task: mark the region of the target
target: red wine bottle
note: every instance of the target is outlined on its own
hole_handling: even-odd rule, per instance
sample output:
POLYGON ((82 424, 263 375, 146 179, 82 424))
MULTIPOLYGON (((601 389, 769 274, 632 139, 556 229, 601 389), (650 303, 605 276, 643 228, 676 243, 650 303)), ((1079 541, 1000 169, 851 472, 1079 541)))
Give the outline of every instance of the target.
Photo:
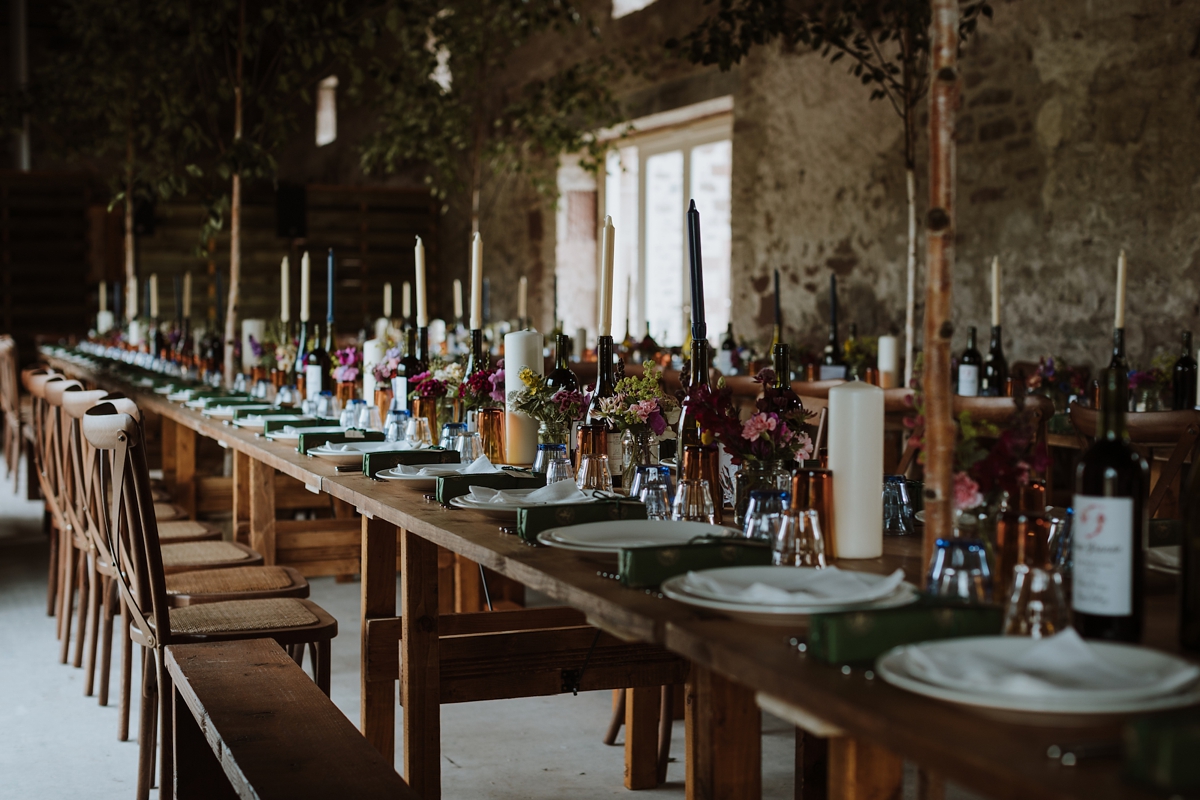
POLYGON ((802 407, 802 402, 791 387, 790 346, 785 343, 776 343, 773 348, 773 364, 774 372, 773 387, 785 400, 785 407, 789 410, 797 409, 802 407))
POLYGON ((1197 403, 1197 363, 1192 354, 1192 331, 1184 331, 1182 335, 1182 352, 1173 369, 1173 410, 1186 410, 1193 409, 1197 403))
POLYGON ((1096 440, 1083 456, 1077 468, 1074 504, 1072 603, 1075 629, 1084 637, 1129 642, 1139 642, 1142 632, 1144 583, 1144 539, 1148 524, 1146 501, 1149 473, 1146 463, 1127 441, 1125 430, 1127 376, 1124 371, 1108 369, 1101 375, 1101 405, 1096 440))
POLYGON ((1008 368, 1007 361, 1002 348, 1002 331, 1000 325, 991 327, 991 336, 988 353, 984 361, 980 391, 982 395, 990 397, 1005 397, 1008 375, 1008 368))
POLYGON ((971 326, 968 330, 968 339, 967 346, 959 361, 957 381, 957 394, 961 396, 978 396, 980 392, 980 386, 983 358, 977 348, 977 327, 971 326))
POLYGON ((546 384, 552 393, 560 390, 577 391, 579 387, 578 378, 570 368, 569 359, 571 340, 566 334, 560 333, 555 336, 556 346, 556 356, 555 367, 546 378, 546 384))

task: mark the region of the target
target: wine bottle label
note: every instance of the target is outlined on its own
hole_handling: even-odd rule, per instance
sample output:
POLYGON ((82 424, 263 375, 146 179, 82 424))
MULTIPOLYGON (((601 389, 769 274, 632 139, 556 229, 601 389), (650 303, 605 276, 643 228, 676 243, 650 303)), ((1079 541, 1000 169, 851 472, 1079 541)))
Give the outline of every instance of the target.
POLYGON ((844 365, 821 365, 819 369, 819 380, 834 380, 847 378, 847 367, 844 365))
POLYGON ((400 376, 392 378, 393 400, 393 407, 399 410, 409 410, 408 397, 408 382, 406 377, 400 376))
POLYGON ((320 394, 322 383, 322 367, 318 364, 309 364, 305 366, 305 377, 306 399, 315 401, 320 394))
POLYGON ((978 365, 968 364, 959 364, 958 389, 957 394, 961 396, 978 396, 979 392, 979 369, 978 365))
POLYGON ((1109 616, 1127 616, 1132 614, 1133 549, 1134 544, 1133 523, 1134 508, 1133 499, 1074 495, 1074 529, 1072 534, 1073 574, 1072 605, 1075 610, 1090 614, 1109 616))

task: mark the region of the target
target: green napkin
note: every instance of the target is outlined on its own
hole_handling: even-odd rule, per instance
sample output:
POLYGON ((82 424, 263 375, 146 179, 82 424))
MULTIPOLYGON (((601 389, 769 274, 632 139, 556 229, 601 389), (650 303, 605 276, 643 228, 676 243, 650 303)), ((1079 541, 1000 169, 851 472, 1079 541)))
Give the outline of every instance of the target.
POLYGON ((459 475, 437 478, 436 498, 439 503, 446 504, 455 497, 469 494, 471 486, 479 486, 497 489, 535 489, 545 485, 545 476, 519 472, 505 472, 498 474, 459 475))
POLYGON ((615 499, 588 503, 557 504, 552 506, 525 508, 519 509, 517 515, 517 534, 523 540, 529 542, 535 541, 538 534, 547 529, 596 522, 619 520, 646 520, 646 512, 644 504, 637 501, 615 499))
POLYGON ((914 604, 896 608, 816 614, 811 617, 807 651, 810 656, 825 662, 837 664, 869 662, 896 646, 924 641, 967 636, 998 635, 1002 628, 1003 613, 999 607, 952 604, 939 599, 923 596, 914 604))
POLYGON ((374 478, 380 472, 399 465, 412 466, 430 464, 447 464, 460 463, 460 455, 458 451, 438 447, 422 450, 414 450, 398 452, 388 452, 380 451, 366 453, 364 457, 363 473, 368 477, 374 478))
POLYGON ((770 565, 773 551, 767 542, 744 539, 711 538, 684 545, 660 546, 622 549, 619 555, 618 574, 621 584, 633 588, 645 588, 657 586, 669 578, 692 571, 724 567, 770 565))
POLYGON ((1200 714, 1193 708, 1170 713, 1134 717, 1123 726, 1123 777, 1128 781, 1150 787, 1165 794, 1195 796, 1200 793, 1200 732, 1200 714))
POLYGON ((376 442, 385 441, 385 434, 380 431, 367 431, 352 429, 347 431, 335 433, 327 432, 306 432, 301 429, 297 449, 302 455, 307 455, 310 450, 325 444, 332 444, 348 442, 376 442))

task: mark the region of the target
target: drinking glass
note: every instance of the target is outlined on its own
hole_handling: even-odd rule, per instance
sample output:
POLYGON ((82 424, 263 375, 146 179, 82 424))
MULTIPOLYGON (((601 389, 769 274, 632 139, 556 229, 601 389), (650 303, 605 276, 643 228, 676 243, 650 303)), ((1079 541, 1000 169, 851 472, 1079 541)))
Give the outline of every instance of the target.
POLYGON ((989 603, 992 597, 993 581, 985 544, 979 539, 937 538, 929 569, 927 579, 927 592, 935 596, 955 599, 971 603, 989 603))
POLYGON ((591 453, 581 456, 580 464, 576 479, 577 487, 583 491, 597 490, 610 493, 613 489, 613 484, 607 455, 591 453))
POLYGON ((464 464, 470 464, 484 454, 483 444, 481 434, 477 432, 463 432, 458 435, 455 440, 454 447, 460 454, 460 461, 464 464))
POLYGON ((1050 529, 1050 562, 1052 567, 1061 577, 1065 594, 1069 595, 1073 573, 1072 533, 1073 525, 1073 508, 1066 508, 1061 514, 1057 513, 1051 514, 1050 529))
POLYGON ((787 566, 801 566, 823 568, 827 566, 825 543, 817 511, 813 509, 793 509, 783 515, 773 540, 772 564, 787 566))
POLYGON ((339 425, 344 428, 352 428, 356 426, 357 422, 357 414, 354 406, 350 403, 341 413, 339 421, 339 425))
POLYGON ((397 409, 389 412, 384 430, 386 442, 398 442, 405 439, 407 427, 410 416, 406 410, 401 410, 397 409))
POLYGON ((232 388, 235 393, 242 393, 246 392, 247 384, 247 377, 243 372, 238 372, 235 376, 232 388))
POLYGON ((339 408, 337 399, 333 396, 332 392, 326 391, 320 393, 316 400, 316 415, 323 418, 333 418, 337 416, 339 408))
POLYGON ((783 519, 785 506, 785 492, 777 490, 752 490, 746 512, 743 533, 746 539, 758 539, 770 542, 774 542, 783 519))
POLYGON ((884 535, 898 536, 914 535, 913 511, 909 496, 906 480, 903 475, 885 475, 883 489, 883 529, 884 535))
POLYGON ((685 478, 679 482, 672 509, 671 519, 682 521, 695 521, 715 524, 715 514, 711 491, 708 481, 695 478, 685 478))
POLYGON ((536 473, 548 473, 548 468, 551 462, 561 458, 567 458, 568 456, 566 445, 562 443, 539 443, 536 457, 531 470, 536 473))
POLYGON ((295 405, 296 399, 296 388, 292 385, 286 385, 279 388, 276 399, 276 404, 282 406, 291 406, 295 405))
POLYGON ((358 427, 365 430, 382 430, 383 426, 381 421, 379 408, 375 406, 369 406, 364 404, 359 407, 358 418, 358 427))
POLYGON ((663 483, 653 483, 643 487, 638 496, 645 507, 648 520, 670 520, 672 513, 671 502, 668 491, 668 485, 663 483))
POLYGON ((640 498, 643 489, 651 485, 663 485, 667 491, 668 503, 672 490, 670 467, 663 465, 637 465, 635 469, 635 473, 629 489, 629 497, 634 498, 640 498))
POLYGON ((1020 564, 1014 567, 1012 591, 1006 607, 1003 631, 1004 635, 1029 636, 1036 639, 1051 636, 1071 626, 1069 609, 1065 598, 1061 576, 1051 569, 1020 564))
POLYGON ((439 445, 445 449, 453 449, 457 436, 468 431, 465 423, 458 423, 451 422, 443 424, 439 440, 439 445))
POLYGON ((563 454, 550 459, 545 468, 546 478, 546 483, 550 484, 562 481, 575 479, 573 464, 569 458, 565 453, 565 445, 559 445, 563 450, 563 454))
POLYGON ((428 419, 421 417, 411 417, 408 421, 406 426, 405 437, 406 443, 411 447, 415 448, 428 447, 432 445, 432 436, 428 419))

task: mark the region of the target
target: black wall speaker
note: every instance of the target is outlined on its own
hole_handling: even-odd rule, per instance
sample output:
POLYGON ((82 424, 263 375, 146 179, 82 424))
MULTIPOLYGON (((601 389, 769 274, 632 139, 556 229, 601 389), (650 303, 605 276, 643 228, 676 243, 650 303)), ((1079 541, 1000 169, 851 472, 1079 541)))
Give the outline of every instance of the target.
POLYGON ((307 237, 307 210, 306 187, 302 185, 280 183, 277 188, 276 197, 277 237, 292 239, 307 237))

